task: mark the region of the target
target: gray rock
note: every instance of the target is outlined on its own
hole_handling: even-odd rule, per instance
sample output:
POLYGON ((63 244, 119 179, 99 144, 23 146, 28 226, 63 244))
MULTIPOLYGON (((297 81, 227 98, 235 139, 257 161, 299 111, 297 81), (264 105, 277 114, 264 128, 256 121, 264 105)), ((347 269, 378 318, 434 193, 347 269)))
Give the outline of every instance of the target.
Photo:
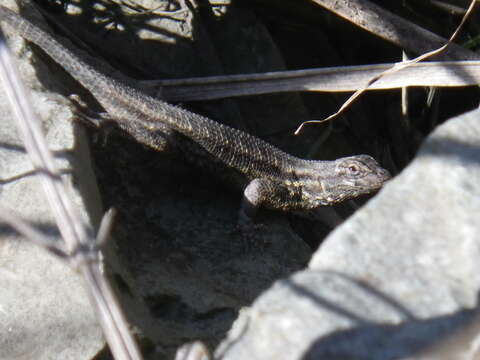
MULTIPOLYGON (((377 196, 330 235, 311 260, 309 269, 277 283, 240 316, 227 339, 216 352, 227 360, 252 358, 273 359, 411 359, 442 358, 437 347, 445 341, 461 341, 462 329, 479 316, 474 310, 480 285, 480 248, 478 215, 480 211, 480 110, 475 110, 451 120, 441 126, 427 139, 413 162, 384 188, 377 196)), ((468 344, 478 332, 473 332, 460 349, 469 350, 468 344)))
MULTIPOLYGON (((91 359, 104 345, 103 336, 92 309, 81 277, 58 259, 23 239, 2 223, 0 236, 0 321, 3 330, 0 339, 0 359, 91 359)), ((2 207, 9 209, 38 226, 49 235, 60 240, 41 185, 36 177, 32 175, 32 166, 17 132, 6 98, 3 94, 0 98, 0 115, 1 119, 0 136, 0 202, 2 207)), ((24 40, 12 35, 12 46, 17 54, 24 54, 17 64, 29 85, 37 89, 31 93, 32 102, 43 120, 43 129, 51 148, 55 153, 75 203, 83 210, 82 214, 87 222, 96 210, 74 189, 71 169, 75 162, 82 163, 82 186, 90 187, 91 171, 78 155, 84 145, 74 140, 74 128, 71 121, 72 115, 62 98, 44 91, 35 79, 34 69, 30 63, 31 52, 25 49, 24 40)), ((4 0, 3 5, 9 5, 4 0)))
MULTIPOLYGON (((311 254, 310 248, 292 231, 286 218, 278 214, 264 214, 268 225, 262 230, 257 243, 247 241, 234 231, 238 216, 239 199, 225 195, 229 190, 219 191, 219 185, 211 181, 212 175, 199 175, 174 154, 154 153, 156 165, 161 171, 147 175, 152 166, 145 164, 123 147, 125 138, 118 136, 120 144, 115 144, 115 133, 103 141, 96 142, 96 146, 107 153, 108 168, 118 166, 122 175, 115 177, 106 172, 106 187, 114 192, 104 194, 119 211, 113 238, 105 252, 105 270, 110 274, 128 318, 143 341, 145 356, 155 358, 172 354, 178 346, 189 340, 200 338, 210 345, 217 344, 229 329, 239 309, 252 301, 275 280, 305 266, 311 254), (146 168, 145 176, 136 171, 138 164, 146 168), (155 179, 145 187, 143 181, 149 176, 155 179)), ((89 359, 105 345, 84 291, 73 284, 82 285, 82 281, 58 260, 26 242, 19 242, 11 233, 1 236, 2 243, 9 249, 25 248, 26 256, 11 249, 4 257, 17 269, 15 281, 22 286, 13 286, 7 272, 0 274, 0 288, 9 290, 8 302, 17 303, 18 309, 11 305, 4 310, 11 313, 6 323, 21 329, 33 327, 31 337, 23 332, 0 339, 0 359, 13 357, 29 349, 36 358, 62 358, 89 359), (45 274, 45 283, 28 279, 31 274, 45 274), (28 298, 29 308, 18 300, 28 298), (35 296, 39 290, 50 295, 35 296), (51 323, 60 324, 53 331, 51 323), (20 337, 24 338, 24 342, 15 341, 20 337)), ((65 98, 49 93, 46 89, 70 89, 71 81, 47 59, 35 60, 35 72, 30 62, 30 51, 25 49, 22 41, 15 40, 14 47, 28 55, 27 61, 19 62, 27 83, 38 91, 32 96, 35 108, 43 120, 43 126, 52 147, 57 153, 68 182, 87 223, 97 225, 102 213, 102 206, 91 167, 90 153, 81 126, 72 126, 72 114, 65 98), (40 85, 36 78, 37 74, 43 80, 40 85)), ((45 225, 50 232, 57 233, 35 176, 21 176, 32 168, 15 133, 13 122, 8 122, 0 136, 5 147, 0 152, 0 177, 13 180, 1 187, 1 205, 13 207, 26 219, 45 225)), ((3 119, 8 117, 5 99, 1 98, 3 119)), ((139 144, 129 144, 141 153, 139 144)), ((78 91, 78 84, 70 91, 78 91)))

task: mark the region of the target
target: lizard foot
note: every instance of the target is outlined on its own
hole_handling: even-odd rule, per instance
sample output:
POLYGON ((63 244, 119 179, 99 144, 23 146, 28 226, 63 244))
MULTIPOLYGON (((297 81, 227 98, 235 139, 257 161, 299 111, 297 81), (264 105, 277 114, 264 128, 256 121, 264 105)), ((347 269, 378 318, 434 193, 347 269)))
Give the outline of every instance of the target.
POLYGON ((114 120, 105 112, 98 112, 92 111, 84 101, 76 94, 73 94, 68 97, 73 106, 74 111, 80 120, 91 126, 93 126, 97 128, 101 128, 105 126, 105 123, 114 123, 114 120))
POLYGON ((98 142, 102 144, 102 146, 106 146, 109 136, 112 131, 116 126, 114 121, 107 113, 103 112, 100 113, 90 110, 85 102, 77 95, 74 94, 69 96, 69 98, 73 105, 75 115, 77 116, 79 121, 80 121, 88 126, 96 128, 102 130, 96 132, 95 138, 95 142, 98 142))

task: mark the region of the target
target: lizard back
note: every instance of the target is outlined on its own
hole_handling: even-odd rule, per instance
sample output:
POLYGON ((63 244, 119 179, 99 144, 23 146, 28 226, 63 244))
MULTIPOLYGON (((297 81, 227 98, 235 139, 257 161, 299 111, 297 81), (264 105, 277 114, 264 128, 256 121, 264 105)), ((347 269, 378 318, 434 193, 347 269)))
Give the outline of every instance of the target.
POLYGON ((260 139, 241 131, 216 122, 210 119, 152 97, 130 86, 108 76, 97 70, 85 61, 73 50, 62 44, 46 32, 7 8, 0 6, 0 20, 6 22, 21 36, 37 45, 68 72, 74 78, 93 95, 115 121, 129 133, 138 133, 138 126, 144 127, 149 131, 160 131, 167 126, 191 139, 228 166, 232 167, 244 174, 248 179, 261 178, 295 178, 293 171, 295 164, 303 161, 288 154, 260 139))

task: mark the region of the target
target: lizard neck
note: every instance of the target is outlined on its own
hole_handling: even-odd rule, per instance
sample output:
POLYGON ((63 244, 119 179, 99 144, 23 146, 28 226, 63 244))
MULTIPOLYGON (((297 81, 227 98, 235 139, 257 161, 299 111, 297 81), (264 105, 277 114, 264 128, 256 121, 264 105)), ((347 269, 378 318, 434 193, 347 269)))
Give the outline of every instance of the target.
POLYGON ((293 158, 293 167, 292 167, 296 177, 300 180, 303 179, 310 179, 314 178, 317 179, 325 177, 329 172, 333 165, 334 168, 334 161, 309 160, 298 158, 293 158))

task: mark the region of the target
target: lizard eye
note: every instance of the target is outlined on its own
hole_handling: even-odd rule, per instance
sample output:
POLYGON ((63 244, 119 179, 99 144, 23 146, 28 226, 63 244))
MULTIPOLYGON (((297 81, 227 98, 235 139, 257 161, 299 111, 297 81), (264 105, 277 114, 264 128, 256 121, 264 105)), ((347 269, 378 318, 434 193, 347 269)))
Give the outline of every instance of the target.
POLYGON ((352 164, 347 167, 347 168, 351 176, 352 175, 358 175, 360 171, 360 169, 358 165, 352 164))

